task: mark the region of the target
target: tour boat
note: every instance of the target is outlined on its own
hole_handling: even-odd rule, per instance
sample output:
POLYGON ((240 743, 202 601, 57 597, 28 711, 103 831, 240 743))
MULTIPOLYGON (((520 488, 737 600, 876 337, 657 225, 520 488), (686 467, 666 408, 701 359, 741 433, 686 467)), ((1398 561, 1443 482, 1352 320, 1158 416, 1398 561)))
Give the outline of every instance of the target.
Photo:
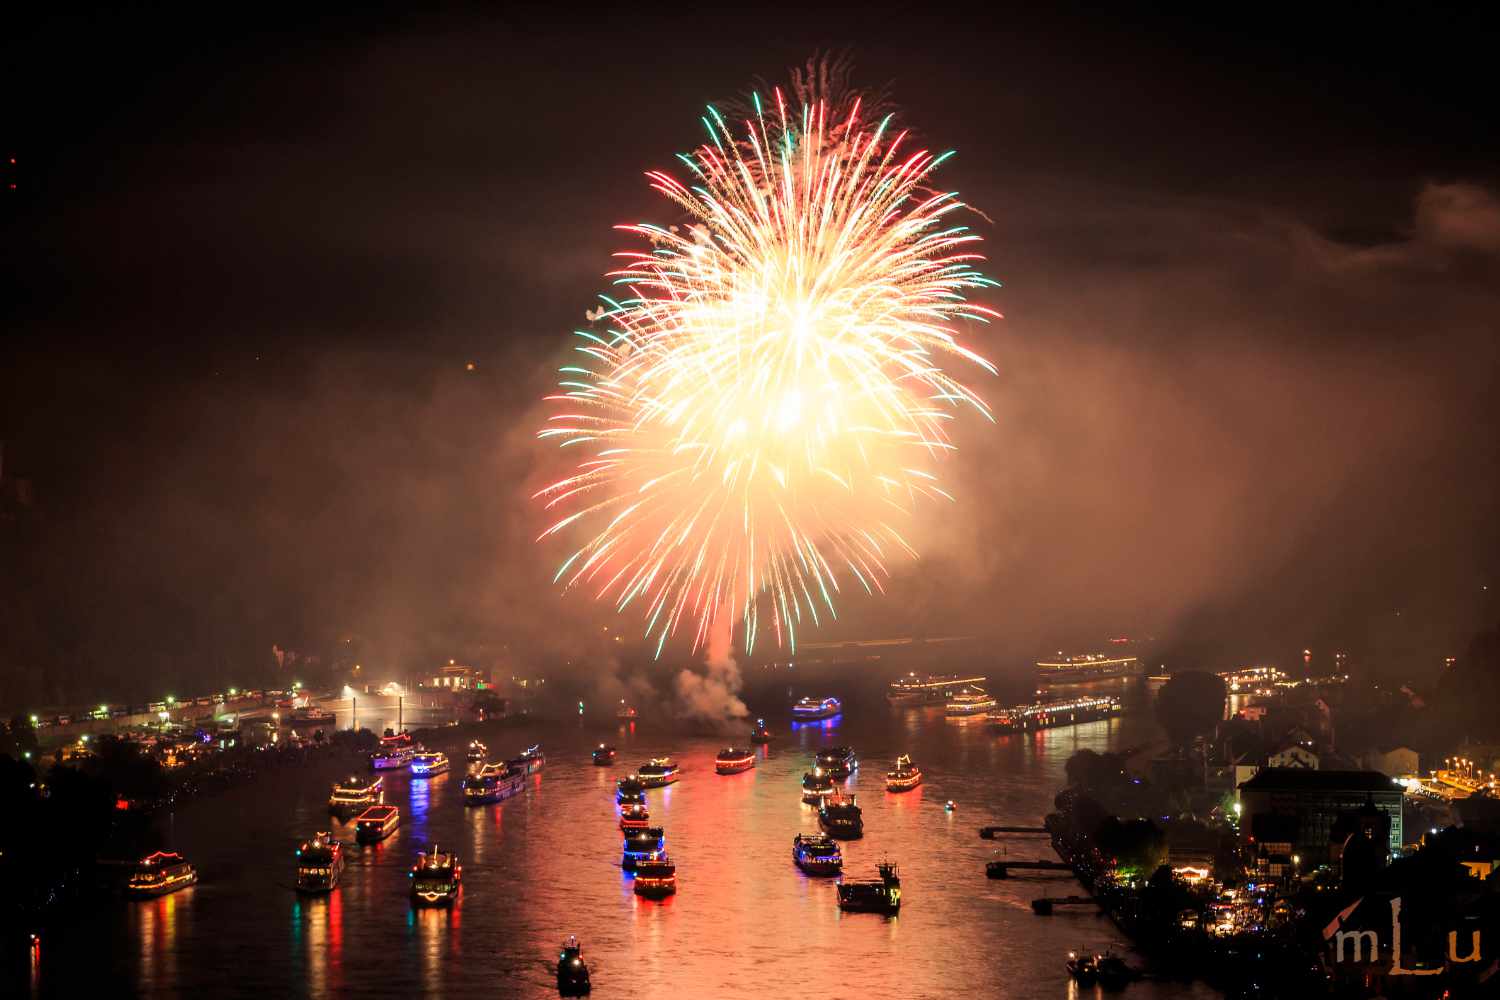
POLYGON ((194 866, 189 863, 179 853, 159 851, 142 858, 128 881, 126 891, 129 896, 140 898, 163 896, 188 887, 198 882, 198 874, 194 866))
POLYGON ((621 866, 628 871, 634 870, 641 860, 657 855, 664 850, 665 831, 659 827, 648 827, 625 832, 621 866))
POLYGON ((755 767, 756 759, 755 751, 748 749, 742 749, 727 747, 719 752, 715 761, 715 771, 722 775, 732 774, 746 771, 755 767))
POLYGON ((637 774, 643 786, 647 788, 663 787, 679 780, 679 766, 670 756, 652 759, 638 767, 637 774))
POLYGON ((1119 698, 1111 696, 1099 696, 1034 702, 1030 704, 1014 706, 989 713, 987 722, 1000 732, 1020 732, 1078 724, 1105 719, 1120 713, 1122 706, 1119 698))
POLYGON ((394 805, 383 804, 369 807, 356 818, 356 838, 360 844, 372 844, 383 840, 394 832, 400 821, 400 810, 394 805))
POLYGON ((835 794, 825 799, 819 810, 819 823, 825 833, 832 837, 840 839, 860 839, 863 834, 862 812, 853 795, 835 794))
POLYGON ((886 697, 893 705, 930 704, 944 704, 959 690, 968 685, 983 683, 988 678, 980 676, 939 675, 929 674, 919 675, 912 671, 889 684, 886 697))
POLYGON ((834 783, 832 777, 820 769, 816 768, 804 774, 802 781, 802 802, 814 805, 820 805, 825 797, 834 794, 834 783))
POLYGON ((595 766, 606 766, 614 761, 617 755, 616 747, 614 747, 602 743, 592 751, 592 761, 595 766))
POLYGON ((450 766, 448 758, 444 753, 435 751, 424 751, 412 755, 410 759, 410 772, 415 777, 428 777, 440 774, 448 771, 450 766))
POLYGON ((755 745, 763 745, 771 742, 772 736, 763 719, 757 719, 756 724, 750 735, 750 742, 755 745))
POLYGON ((370 762, 372 770, 398 770, 408 767, 414 752, 409 746, 392 746, 379 749, 370 755, 370 762))
POLYGON ((476 739, 470 742, 467 749, 466 756, 467 761, 477 763, 482 763, 486 758, 488 750, 486 745, 476 739))
POLYGON ((638 713, 636 708, 627 704, 623 698, 616 713, 617 719, 624 721, 631 721, 637 718, 638 713))
POLYGON ((342 845, 327 832, 318 832, 310 841, 305 841, 297 848, 296 889, 301 892, 310 893, 328 892, 337 886, 346 865, 342 845))
POLYGON ((341 817, 351 816, 372 805, 380 804, 383 800, 384 778, 377 776, 368 777, 351 776, 344 781, 333 784, 329 800, 329 808, 331 812, 341 817))
POLYGON ((815 765, 828 773, 835 780, 842 780, 848 777, 858 766, 857 757, 851 748, 842 746, 826 748, 816 754, 815 765))
POLYGON ((647 786, 635 773, 616 780, 616 800, 618 804, 645 803, 644 792, 647 786))
POLYGON ((557 966, 557 989, 560 996, 567 997, 576 997, 588 995, 591 991, 590 975, 587 966, 581 958, 581 947, 576 936, 570 935, 563 943, 557 966))
POLYGON ((540 770, 545 765, 545 756, 538 744, 525 749, 518 757, 512 759, 508 762, 512 768, 524 774, 530 774, 540 770))
POLYGON ((440 852, 435 844, 431 853, 422 853, 411 870, 411 898, 414 905, 450 905, 457 897, 461 888, 462 868, 457 855, 450 852, 440 852))
POLYGON ((893 769, 887 773, 887 789, 892 792, 902 792, 911 790, 921 784, 923 776, 921 769, 912 763, 910 756, 903 754, 896 759, 893 769))
POLYGON ((645 805, 640 803, 622 806, 619 826, 623 833, 635 830, 642 830, 649 827, 650 814, 645 805))
POLYGON ((491 763, 485 765, 476 773, 465 779, 464 786, 465 802, 474 806, 499 802, 520 792, 524 786, 524 773, 502 763, 491 763))
POLYGON ((834 697, 822 698, 804 697, 792 705, 792 714, 794 721, 809 721, 827 719, 839 715, 842 709, 840 700, 834 697))
POLYGON ((879 880, 844 881, 837 888, 839 909, 848 912, 870 912, 894 915, 899 912, 901 895, 900 882, 895 864, 887 862, 878 865, 879 880))
POLYGON ((794 837, 792 854, 794 862, 803 873, 812 876, 836 876, 842 872, 842 857, 840 849, 836 842, 826 835, 818 834, 809 835, 799 834, 794 837))
POLYGON ((973 685, 956 694, 948 702, 945 709, 945 715, 950 718, 963 718, 986 714, 997 705, 996 699, 980 688, 973 685))
POLYGON ((641 860, 636 863, 633 891, 636 895, 652 899, 662 899, 676 893, 676 867, 670 860, 665 851, 641 860))

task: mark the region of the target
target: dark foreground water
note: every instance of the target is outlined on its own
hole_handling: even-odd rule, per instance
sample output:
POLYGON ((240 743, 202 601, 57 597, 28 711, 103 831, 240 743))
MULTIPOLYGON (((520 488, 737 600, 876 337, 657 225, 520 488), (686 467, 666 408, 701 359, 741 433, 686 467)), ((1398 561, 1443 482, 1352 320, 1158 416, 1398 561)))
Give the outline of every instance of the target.
MULTIPOLYGON (((986 880, 983 863, 1003 847, 976 837, 981 824, 1035 824, 1048 809, 1070 752, 1135 746, 1156 738, 1148 714, 1024 736, 995 737, 981 725, 946 722, 940 709, 896 709, 869 695, 838 721, 798 728, 773 723, 779 737, 749 773, 718 777, 711 766, 723 737, 681 736, 645 719, 628 729, 565 724, 497 724, 482 734, 495 755, 513 756, 526 744, 542 741, 549 761, 523 794, 495 806, 465 807, 461 797, 462 738, 432 742, 455 758, 456 771, 428 780, 388 775, 386 799, 404 811, 400 831, 378 847, 354 847, 352 825, 333 822, 325 811, 329 785, 347 765, 281 773, 178 813, 170 822, 171 844, 200 866, 201 884, 158 901, 111 901, 84 923, 46 941, 30 986, 34 995, 243 997, 338 996, 552 997, 556 945, 571 932, 582 940, 598 997, 746 998, 1093 997, 1097 989, 1074 987, 1062 968, 1069 948, 1128 948, 1111 922, 1089 911, 1034 917, 1030 899, 1078 891, 1071 879, 986 880), (845 847, 846 872, 864 878, 885 856, 900 863, 904 906, 899 918, 839 914, 832 881, 807 879, 789 861, 793 834, 817 831, 815 812, 799 801, 799 780, 816 748, 837 742, 856 746, 863 767, 849 783, 865 809, 866 837, 845 847), (614 776, 651 756, 671 753, 684 767, 680 784, 647 793, 654 823, 666 827, 668 849, 678 866, 679 893, 664 904, 638 900, 618 866, 621 841, 612 793, 614 776), (292 888, 293 850, 299 840, 329 825, 350 846, 351 865, 337 891, 323 898, 300 897, 292 888), (412 910, 405 873, 417 851, 435 843, 460 853, 466 879, 461 900, 450 910, 412 910), (900 795, 884 792, 883 772, 901 752, 910 752, 929 776, 920 790, 900 795), (593 768, 587 751, 603 739, 620 746, 618 767, 593 768)), ((1124 995, 1140 999, 1215 996, 1201 985, 1138 981, 1124 995)), ((1016 838, 1007 847, 1012 858, 1053 857, 1041 838, 1016 838)))

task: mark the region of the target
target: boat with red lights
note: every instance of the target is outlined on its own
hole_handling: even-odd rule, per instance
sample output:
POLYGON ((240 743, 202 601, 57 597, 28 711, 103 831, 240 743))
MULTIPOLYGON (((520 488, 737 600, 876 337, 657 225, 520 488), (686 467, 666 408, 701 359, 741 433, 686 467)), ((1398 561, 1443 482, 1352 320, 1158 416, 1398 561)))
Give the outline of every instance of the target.
POLYGON ((834 781, 830 775, 820 769, 816 768, 804 774, 802 781, 802 802, 813 805, 821 805, 824 799, 834 793, 834 781))
POLYGON ((879 880, 844 881, 837 888, 839 909, 846 912, 869 912, 893 915, 899 913, 901 898, 900 881, 895 863, 885 862, 878 865, 879 880))
POLYGON ((903 754, 896 759, 893 769, 887 772, 886 779, 887 790, 893 792, 903 792, 911 790, 921 784, 923 777, 921 769, 912 762, 910 756, 903 754))
POLYGON ((363 811, 367 807, 383 802, 384 780, 380 775, 367 777, 355 775, 333 785, 329 800, 329 811, 343 819, 363 811))
POLYGON ((319 832, 310 840, 304 842, 296 849, 296 890, 305 893, 320 893, 330 891, 337 886, 345 867, 345 859, 342 846, 329 832, 319 832))
POLYGON ((754 768, 756 763, 756 756, 754 750, 728 747, 723 749, 717 754, 715 762, 715 769, 718 774, 725 775, 743 772, 754 768))
POLYGON ((842 856, 838 844, 828 836, 820 834, 799 834, 794 837, 792 853, 794 863, 804 873, 811 876, 836 876, 842 872, 842 856))
POLYGON ((838 698, 832 697, 822 698, 804 697, 792 705, 792 714, 794 721, 805 722, 832 718, 840 714, 843 708, 838 698))
POLYGON ((456 853, 442 852, 434 845, 432 852, 420 854, 409 875, 411 882, 411 899, 413 904, 418 906, 451 904, 457 897, 461 888, 462 868, 456 853))
POLYGON ((673 758, 669 757, 654 758, 638 767, 637 776, 644 787, 649 788, 664 787, 679 780, 680 772, 679 766, 673 758))
POLYGON ((492 763, 484 765, 478 772, 467 777, 464 782, 464 795, 466 804, 481 805, 499 802, 518 793, 523 789, 525 774, 507 764, 492 763))
POLYGON ((175 892, 195 884, 199 878, 196 868, 185 860, 182 855, 175 852, 158 851, 143 858, 137 865, 126 886, 127 895, 138 898, 157 897, 175 892))
POLYGON ((772 739, 772 734, 766 726, 763 719, 757 719, 756 724, 750 735, 750 741, 752 745, 764 745, 770 743, 772 739))
POLYGON ((848 778, 858 766, 858 760, 852 748, 844 746, 828 747, 818 752, 815 759, 816 766, 826 772, 836 781, 848 778))
POLYGON ((636 830, 643 830, 649 827, 650 813, 644 803, 634 803, 622 807, 619 824, 620 829, 624 832, 636 830))
POLYGON ((863 834, 862 811, 856 802, 855 796, 835 793, 824 800, 819 811, 819 825, 828 836, 840 839, 860 839, 863 834))
POLYGON ((606 766, 616 760, 617 752, 615 747, 600 743, 601 744, 592 751, 592 761, 595 766, 606 766))
POLYGON ((637 717, 638 713, 636 708, 627 704, 623 698, 616 713, 617 719, 623 721, 634 721, 637 717))
POLYGON ((386 728, 380 740, 380 749, 386 749, 396 747, 412 747, 414 743, 413 737, 407 730, 403 729, 399 733, 392 729, 386 728))
POLYGON ((525 749, 518 757, 512 759, 508 762, 512 769, 525 774, 531 774, 541 770, 545 763, 545 756, 538 744, 525 749))
POLYGON ((676 893, 676 869, 666 853, 662 851, 651 857, 638 861, 635 868, 635 877, 633 881, 633 890, 636 895, 650 899, 663 899, 676 893))
POLYGON ((400 811, 395 805, 383 804, 369 807, 356 818, 356 840, 362 844, 373 844, 384 840, 394 832, 400 821, 400 811))

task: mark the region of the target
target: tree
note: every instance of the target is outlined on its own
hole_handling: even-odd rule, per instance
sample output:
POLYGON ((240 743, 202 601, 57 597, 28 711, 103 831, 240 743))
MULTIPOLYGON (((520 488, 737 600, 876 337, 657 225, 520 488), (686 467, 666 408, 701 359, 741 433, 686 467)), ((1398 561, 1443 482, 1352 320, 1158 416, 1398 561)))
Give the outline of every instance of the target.
POLYGON ((1123 821, 1111 815, 1100 825, 1095 838, 1097 846, 1103 855, 1114 863, 1117 877, 1124 879, 1148 877, 1164 863, 1167 855, 1167 843, 1165 833, 1150 820, 1139 819, 1123 821))
POLYGON ((1174 745, 1185 748, 1196 738, 1211 734, 1223 718, 1227 689, 1223 680, 1214 674, 1198 671, 1190 671, 1174 674, 1159 690, 1155 706, 1157 719, 1174 745))

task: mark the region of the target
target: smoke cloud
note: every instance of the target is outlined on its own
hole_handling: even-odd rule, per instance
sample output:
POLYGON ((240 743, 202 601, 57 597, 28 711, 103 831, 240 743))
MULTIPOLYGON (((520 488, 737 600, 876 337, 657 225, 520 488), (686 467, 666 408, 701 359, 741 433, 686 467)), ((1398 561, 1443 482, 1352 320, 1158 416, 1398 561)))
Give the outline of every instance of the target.
POLYGON ((676 677, 677 706, 681 717, 704 722, 723 722, 746 717, 749 711, 739 696, 742 689, 742 678, 738 664, 733 654, 732 639, 733 616, 726 610, 721 610, 710 627, 703 674, 684 667, 676 677))

